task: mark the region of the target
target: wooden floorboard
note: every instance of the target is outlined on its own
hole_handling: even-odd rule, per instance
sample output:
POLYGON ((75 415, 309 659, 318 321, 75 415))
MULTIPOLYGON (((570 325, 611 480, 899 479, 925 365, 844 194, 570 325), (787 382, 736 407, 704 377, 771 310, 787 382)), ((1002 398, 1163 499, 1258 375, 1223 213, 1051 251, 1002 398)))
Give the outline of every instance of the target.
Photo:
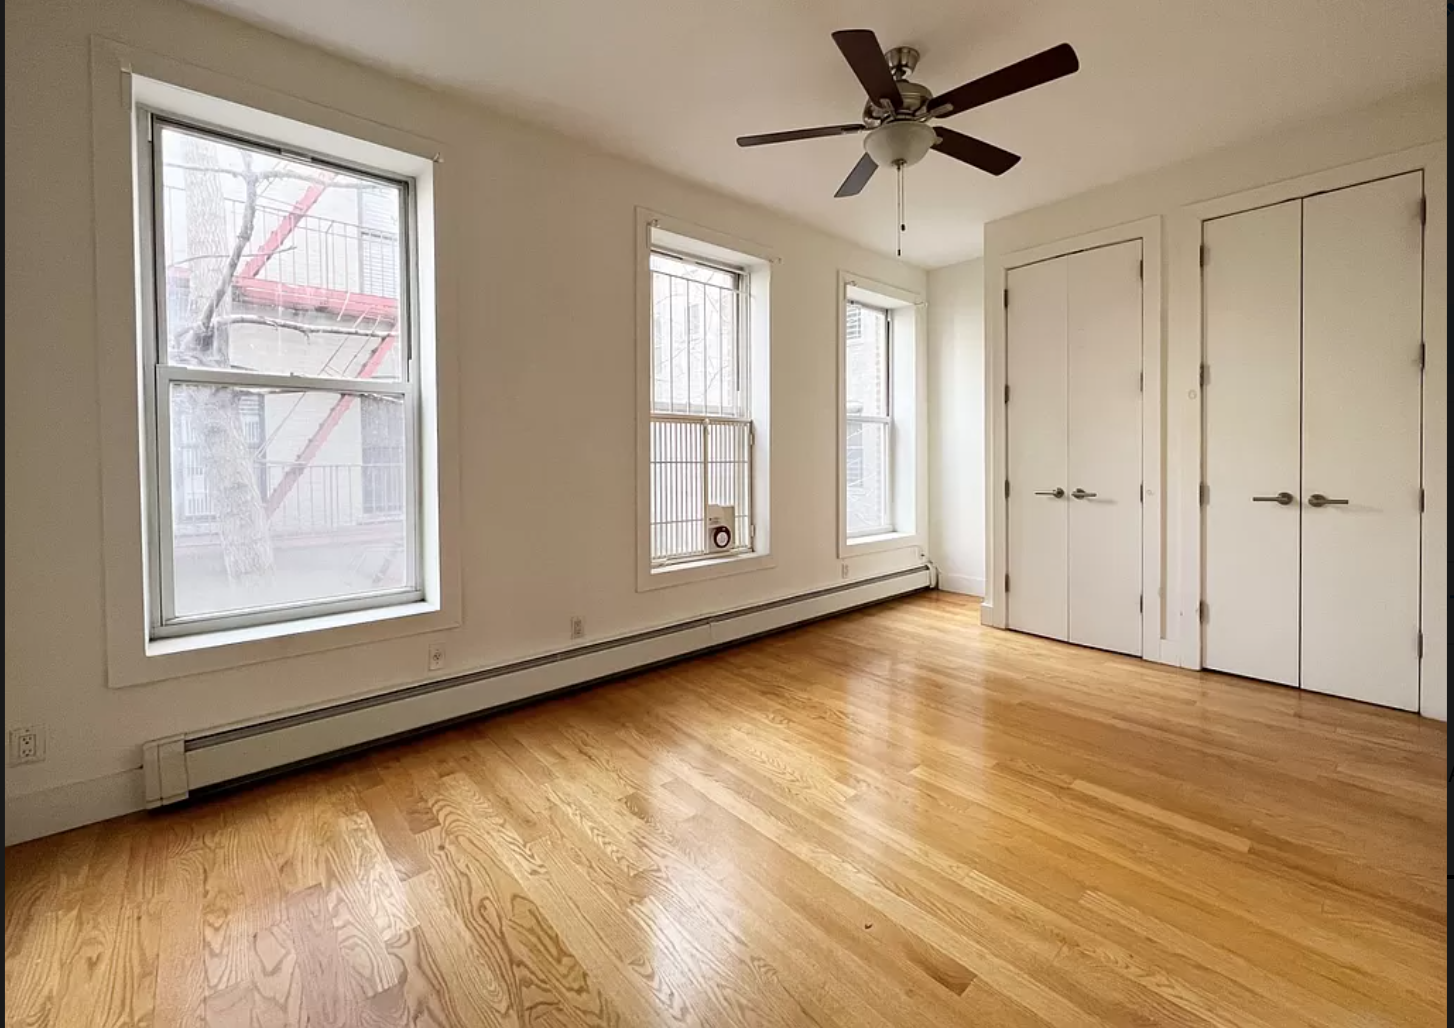
POLYGON ((930 592, 180 808, 89 827, 5 851, 6 1026, 201 1028, 312 1026, 866 1026, 1442 1026, 1447 1002, 1446 727, 1410 715, 1212 674, 1197 674, 980 627, 977 605, 961 597, 930 592))

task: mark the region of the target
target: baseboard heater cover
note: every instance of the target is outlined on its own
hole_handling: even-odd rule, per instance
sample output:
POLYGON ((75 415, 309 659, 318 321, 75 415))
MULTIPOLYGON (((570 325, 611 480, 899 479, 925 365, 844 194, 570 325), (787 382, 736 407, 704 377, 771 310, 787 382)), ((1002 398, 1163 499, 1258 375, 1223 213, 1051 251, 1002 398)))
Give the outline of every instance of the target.
POLYGON ((933 586, 932 568, 923 566, 557 653, 236 728, 173 736, 143 744, 143 774, 148 808, 185 800, 194 791, 211 789, 563 691, 588 685, 933 586))

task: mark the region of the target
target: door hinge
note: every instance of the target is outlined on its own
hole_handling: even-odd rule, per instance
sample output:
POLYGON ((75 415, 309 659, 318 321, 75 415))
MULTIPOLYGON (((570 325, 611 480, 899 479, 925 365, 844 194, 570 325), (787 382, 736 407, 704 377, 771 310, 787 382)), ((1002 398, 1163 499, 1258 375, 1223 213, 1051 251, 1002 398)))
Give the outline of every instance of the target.
POLYGON ((1138 373, 1138 391, 1145 393, 1144 392, 1144 371, 1138 373))
POLYGON ((1003 305, 1005 309, 1008 309, 1010 302, 1010 296, 1008 288, 1003 290, 1003 305))
POLYGON ((1205 268, 1207 265, 1208 253, 1206 245, 1204 243, 1199 246, 1199 266, 1205 268))
POLYGON ((1426 343, 1420 342, 1418 352, 1418 364, 1421 374, 1426 368, 1426 343))
POLYGON ((1209 618, 1209 606, 1205 600, 1198 603, 1197 613, 1199 622, 1205 624, 1209 618))
POLYGON ((1144 593, 1138 596, 1138 612, 1144 614, 1144 593))
POLYGON ((1011 494, 1011 487, 1010 480, 1006 479, 1004 483, 1004 494, 1005 498, 1009 498, 1011 494))
POLYGON ((1144 281, 1144 258, 1142 259, 1138 259, 1138 280, 1144 281))
POLYGON ((1208 506, 1210 497, 1209 483, 1203 482, 1199 486, 1199 502, 1201 506, 1208 506))
POLYGON ((1198 380, 1200 386, 1204 388, 1208 385, 1210 376, 1209 371, 1209 365, 1204 362, 1199 365, 1198 380))
POLYGON ((1010 575, 1007 573, 1004 577, 1004 590, 1007 594, 1010 590, 1010 575))
POLYGON ((1004 401, 1007 405, 1010 400, 1010 387, 1007 383, 1004 388, 1004 401))
POLYGON ((1428 205, 1427 196, 1423 196, 1420 200, 1419 215, 1421 226, 1427 226, 1428 205))
POLYGON ((1424 655, 1424 649, 1423 634, 1421 630, 1417 635, 1416 649, 1417 651, 1417 657, 1421 660, 1424 655))
POLYGON ((1425 490, 1422 486, 1419 491, 1419 510, 1421 514, 1425 512, 1426 508, 1425 503, 1425 490))
POLYGON ((1138 502, 1144 503, 1144 481, 1138 485, 1138 502))

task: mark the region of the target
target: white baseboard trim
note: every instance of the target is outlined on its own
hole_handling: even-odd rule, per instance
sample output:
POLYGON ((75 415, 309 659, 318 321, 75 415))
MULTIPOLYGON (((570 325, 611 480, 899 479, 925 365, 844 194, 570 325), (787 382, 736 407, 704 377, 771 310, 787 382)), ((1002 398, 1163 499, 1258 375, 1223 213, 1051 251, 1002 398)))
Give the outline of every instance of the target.
POLYGON ((983 598, 985 594, 985 579, 940 571, 938 588, 942 590, 967 595, 983 598))
POLYGON ((103 777, 54 787, 36 792, 5 798, 5 847, 142 810, 144 806, 142 771, 138 768, 103 777))

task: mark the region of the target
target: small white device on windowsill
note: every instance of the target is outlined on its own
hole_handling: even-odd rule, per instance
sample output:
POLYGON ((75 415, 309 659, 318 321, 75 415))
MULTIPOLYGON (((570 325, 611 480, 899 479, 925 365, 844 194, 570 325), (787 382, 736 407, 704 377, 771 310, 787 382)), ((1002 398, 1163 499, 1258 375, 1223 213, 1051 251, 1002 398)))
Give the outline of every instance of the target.
POLYGON ((735 508, 731 506, 715 505, 706 505, 705 522, 708 552, 717 553, 729 551, 736 545, 735 534, 735 508))

